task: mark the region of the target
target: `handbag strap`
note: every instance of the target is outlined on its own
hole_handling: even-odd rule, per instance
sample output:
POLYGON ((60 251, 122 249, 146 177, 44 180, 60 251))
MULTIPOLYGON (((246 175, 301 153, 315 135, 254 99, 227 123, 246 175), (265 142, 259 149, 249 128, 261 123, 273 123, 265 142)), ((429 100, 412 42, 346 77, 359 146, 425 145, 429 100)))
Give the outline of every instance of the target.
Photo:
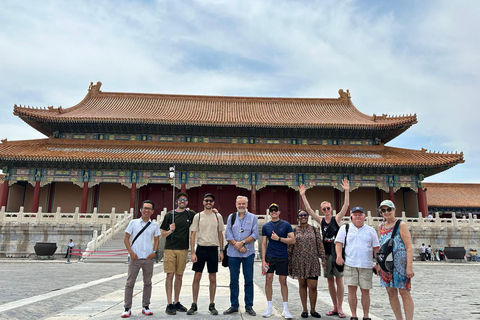
POLYGON ((133 245, 137 239, 145 230, 151 223, 151 221, 148 221, 148 222, 140 231, 134 238, 131 245, 133 246, 133 245))
POLYGON ((391 235, 391 239, 393 239, 397 231, 402 220, 400 219, 398 219, 395 224, 393 231, 391 235))

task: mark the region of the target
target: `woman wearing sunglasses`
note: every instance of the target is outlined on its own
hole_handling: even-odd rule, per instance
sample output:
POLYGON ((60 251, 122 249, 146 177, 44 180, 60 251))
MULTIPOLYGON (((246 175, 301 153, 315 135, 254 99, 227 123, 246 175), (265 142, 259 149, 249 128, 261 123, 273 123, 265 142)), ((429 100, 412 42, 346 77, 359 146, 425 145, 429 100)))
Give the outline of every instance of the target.
POLYGON ((317 228, 308 224, 308 213, 304 210, 300 210, 298 213, 299 226, 295 227, 294 232, 296 241, 294 245, 289 245, 289 275, 293 278, 298 279, 299 285, 299 292, 303 309, 301 316, 303 318, 308 318, 307 303, 307 287, 308 289, 308 295, 310 302, 310 314, 317 319, 322 316, 315 310, 317 297, 317 284, 318 278, 321 274, 321 269, 318 257, 325 261, 325 253, 320 232, 317 228))
POLYGON ((322 231, 323 243, 325 251, 326 259, 323 265, 324 271, 324 276, 327 280, 329 292, 333 305, 333 309, 327 312, 326 315, 331 316, 336 315, 340 318, 346 318, 342 308, 344 293, 343 276, 343 272, 340 272, 335 266, 332 254, 335 246, 334 240, 342 222, 342 220, 348 209, 349 205, 349 195, 350 187, 349 180, 345 178, 342 181, 342 186, 345 192, 345 198, 341 211, 334 216, 332 214, 332 206, 330 202, 324 201, 320 204, 324 218, 316 214, 311 207, 306 197, 306 189, 304 185, 299 185, 299 192, 305 206, 306 210, 316 222, 322 226, 321 231, 322 231))
MULTIPOLYGON (((397 320, 402 319, 402 312, 398 294, 401 296, 404 308, 405 319, 409 320, 413 319, 414 305, 410 292, 411 286, 411 279, 414 275, 413 268, 413 257, 411 239, 411 235, 405 222, 401 222, 396 234, 394 236, 394 245, 393 249, 394 257, 394 270, 390 272, 385 272, 377 265, 375 267, 380 277, 380 283, 382 287, 386 287, 389 298, 390 304, 397 320)), ((397 220, 395 213, 396 212, 394 203, 390 200, 383 200, 379 207, 380 213, 385 220, 378 226, 380 241, 380 246, 390 239, 397 220)))

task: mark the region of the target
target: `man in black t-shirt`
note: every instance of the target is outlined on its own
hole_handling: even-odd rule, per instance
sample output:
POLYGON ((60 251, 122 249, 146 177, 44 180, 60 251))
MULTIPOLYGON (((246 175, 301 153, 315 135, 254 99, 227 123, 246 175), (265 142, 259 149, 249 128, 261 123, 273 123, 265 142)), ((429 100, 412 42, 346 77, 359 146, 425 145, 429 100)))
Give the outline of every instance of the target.
POLYGON ((195 211, 187 210, 188 200, 187 193, 181 192, 177 196, 177 209, 173 212, 171 211, 166 214, 160 227, 162 237, 166 238, 164 254, 164 272, 167 274, 165 283, 165 287, 167 298, 167 307, 165 312, 171 315, 175 315, 177 311, 182 312, 186 312, 187 308, 182 305, 179 301, 179 297, 181 289, 183 275, 186 265, 189 246, 189 229, 194 217, 195 211), (172 285, 174 285, 174 300, 172 300, 172 285), (175 276, 175 284, 172 283, 175 276))

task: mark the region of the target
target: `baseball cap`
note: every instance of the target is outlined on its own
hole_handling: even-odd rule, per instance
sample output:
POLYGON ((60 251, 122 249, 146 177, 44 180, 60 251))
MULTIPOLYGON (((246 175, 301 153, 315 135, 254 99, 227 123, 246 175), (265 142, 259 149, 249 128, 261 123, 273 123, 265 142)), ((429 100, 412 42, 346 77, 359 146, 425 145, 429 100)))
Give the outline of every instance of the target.
POLYGON ((380 209, 382 206, 386 206, 391 208, 395 208, 395 207, 394 203, 390 200, 385 200, 383 201, 382 201, 379 207, 380 209))
POLYGON ((269 210, 273 208, 277 208, 277 210, 279 210, 279 206, 275 203, 273 203, 269 206, 269 210))
POLYGON ((177 199, 178 199, 183 196, 184 197, 188 199, 188 195, 184 192, 181 192, 177 194, 177 199))
POLYGON ((364 209, 362 207, 356 206, 358 207, 354 207, 351 211, 351 213, 358 212, 358 211, 364 213, 365 213, 364 209))
POLYGON ((213 194, 209 193, 208 193, 204 195, 203 199, 208 198, 206 197, 211 197, 214 201, 215 199, 215 198, 213 194))

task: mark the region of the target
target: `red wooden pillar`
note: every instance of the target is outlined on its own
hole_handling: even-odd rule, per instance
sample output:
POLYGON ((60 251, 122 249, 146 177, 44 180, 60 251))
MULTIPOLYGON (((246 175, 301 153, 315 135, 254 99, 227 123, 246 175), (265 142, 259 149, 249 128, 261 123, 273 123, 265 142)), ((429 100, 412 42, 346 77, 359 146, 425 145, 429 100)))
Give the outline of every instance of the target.
POLYGON ((426 197, 426 193, 423 187, 418 187, 418 191, 417 195, 418 201, 418 207, 420 212, 422 212, 422 217, 427 217, 428 215, 428 207, 426 197))
POLYGON ((393 187, 389 187, 389 201, 390 199, 393 203, 395 199, 394 194, 394 189, 393 187))
POLYGON ((92 195, 92 204, 93 208, 98 208, 98 201, 99 189, 99 185, 95 185, 93 188, 92 195))
POLYGON ((8 199, 9 191, 9 181, 5 180, 3 183, 3 187, 0 202, 0 209, 3 205, 7 210, 8 199))
POLYGON ((130 198, 130 208, 133 208, 135 213, 136 210, 135 206, 136 200, 136 183, 132 183, 130 198))
POLYGON ((88 183, 89 182, 85 181, 83 186, 82 199, 81 204, 80 213, 86 213, 87 211, 88 192, 88 183))
POLYGON ((183 183, 181 185, 181 192, 187 193, 186 192, 186 185, 187 184, 183 183))
POLYGON ((34 194, 32 208, 31 212, 38 212, 39 203, 40 189, 40 181, 36 181, 35 184, 34 194))
POLYGON ((255 185, 251 185, 251 191, 250 208, 250 212, 256 214, 257 214, 256 201, 256 187, 255 185))

